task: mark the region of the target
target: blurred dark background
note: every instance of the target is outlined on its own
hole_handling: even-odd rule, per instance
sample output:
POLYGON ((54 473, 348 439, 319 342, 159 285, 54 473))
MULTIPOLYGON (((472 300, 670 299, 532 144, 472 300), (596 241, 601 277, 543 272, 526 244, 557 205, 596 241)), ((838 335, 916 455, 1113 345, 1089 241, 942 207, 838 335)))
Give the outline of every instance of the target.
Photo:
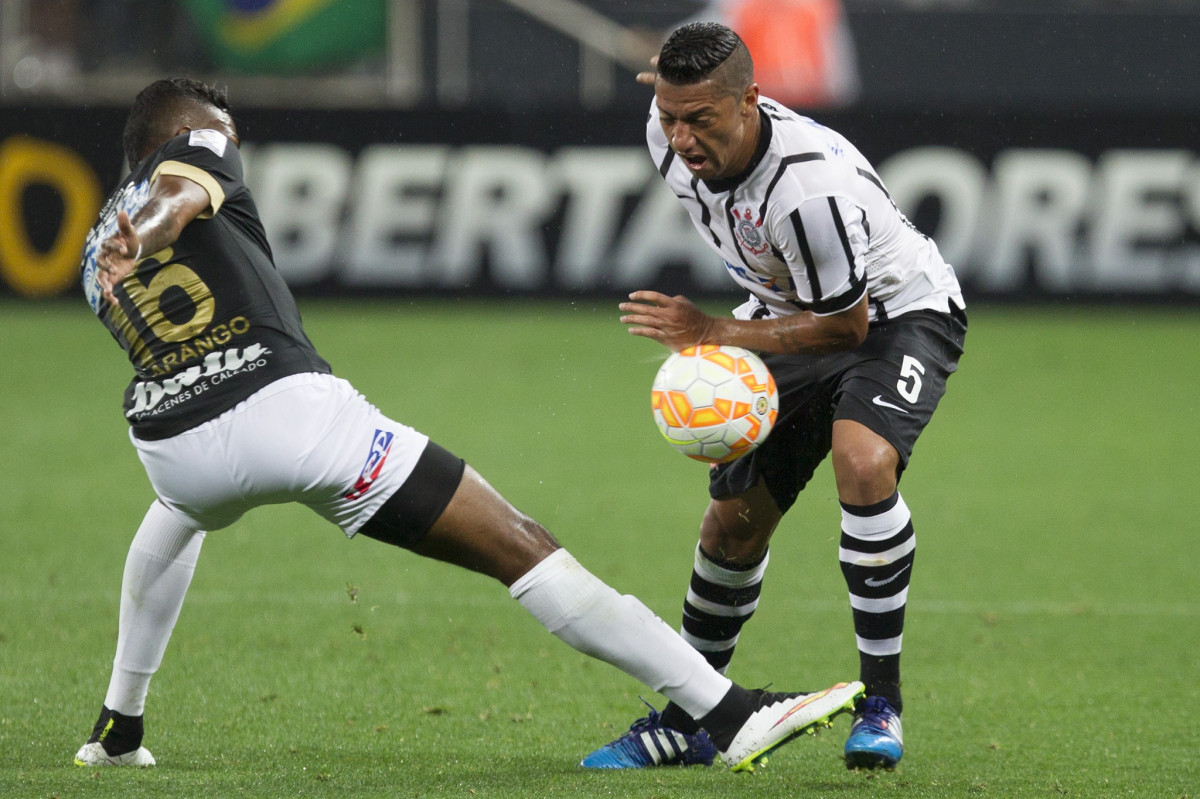
POLYGON ((187 74, 228 86, 244 143, 243 158, 281 269, 297 290, 318 293, 472 292, 524 296, 624 291, 645 286, 696 293, 728 291, 727 280, 647 161, 643 133, 651 91, 633 80, 673 27, 693 19, 716 19, 733 26, 749 44, 763 93, 844 132, 876 164, 896 204, 941 247, 972 297, 1019 301, 1200 302, 1200 3, 1187 0, 282 0, 0 0, 0 293, 48 297, 74 290, 81 242, 101 200, 125 170, 118 144, 125 111, 139 88, 164 75, 187 74))
POLYGON ((644 106, 644 94, 629 80, 671 27, 692 18, 758 19, 786 27, 791 17, 840 14, 844 39, 841 55, 824 59, 827 69, 842 69, 845 89, 831 98, 836 104, 872 107, 1028 107, 1181 110, 1199 106, 1200 3, 1189 0, 816 0, 747 3, 693 0, 347 0, 302 3, 273 0, 3 0, 0 13, 0 101, 9 106, 32 102, 123 101, 151 75, 181 72, 222 76, 244 103, 332 105, 497 105, 511 108, 644 106), (306 30, 298 8, 318 8, 316 23, 306 30))

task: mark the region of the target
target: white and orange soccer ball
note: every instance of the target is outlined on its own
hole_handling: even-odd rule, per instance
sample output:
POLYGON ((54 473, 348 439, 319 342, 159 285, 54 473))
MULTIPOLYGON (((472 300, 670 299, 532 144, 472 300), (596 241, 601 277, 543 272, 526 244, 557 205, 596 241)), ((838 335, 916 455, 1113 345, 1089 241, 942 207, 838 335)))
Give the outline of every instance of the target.
POLYGON ((654 419, 663 435, 676 449, 693 459, 710 463, 731 461, 751 451, 767 438, 778 416, 778 393, 774 379, 762 359, 749 350, 731 346, 701 345, 686 348, 669 356, 659 369, 652 386, 651 400, 654 419))

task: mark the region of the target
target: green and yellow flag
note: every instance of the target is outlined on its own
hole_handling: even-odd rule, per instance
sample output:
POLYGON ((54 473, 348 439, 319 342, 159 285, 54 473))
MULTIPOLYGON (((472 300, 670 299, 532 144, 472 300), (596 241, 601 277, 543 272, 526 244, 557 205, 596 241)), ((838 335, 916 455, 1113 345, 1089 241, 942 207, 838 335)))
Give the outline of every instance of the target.
POLYGON ((385 50, 386 0, 182 0, 205 40, 216 67, 244 73, 293 74, 313 73, 346 66, 381 54, 385 50))

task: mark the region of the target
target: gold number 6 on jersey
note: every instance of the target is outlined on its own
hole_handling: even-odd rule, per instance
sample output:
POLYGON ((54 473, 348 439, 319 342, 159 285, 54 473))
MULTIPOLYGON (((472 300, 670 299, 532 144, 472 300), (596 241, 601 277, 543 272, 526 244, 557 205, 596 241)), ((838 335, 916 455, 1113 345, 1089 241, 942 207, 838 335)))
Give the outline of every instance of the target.
MULTIPOLYGON (((195 272, 183 264, 171 263, 158 270, 147 286, 141 283, 136 272, 128 276, 122 284, 143 324, 141 327, 131 322, 122 306, 109 306, 107 324, 127 342, 130 355, 144 367, 150 367, 154 357, 138 330, 149 327, 150 332, 161 341, 174 343, 189 340, 202 334, 211 322, 215 311, 215 302, 209 288, 195 272), (173 286, 182 290, 193 303, 193 315, 185 322, 174 321, 164 314, 161 307, 162 295, 173 286)), ((174 254, 170 247, 150 257, 156 260, 167 260, 174 254)))
MULTIPOLYGON (((192 269, 180 263, 171 263, 156 272, 150 282, 145 286, 134 276, 126 280, 124 285, 133 304, 154 336, 162 341, 175 343, 189 340, 203 333, 212 320, 215 309, 215 302, 208 287, 192 269), (164 293, 173 287, 183 291, 191 301, 194 309, 191 318, 182 322, 173 320, 164 313, 161 306, 164 293)), ((169 259, 169 250, 164 253, 169 259)))

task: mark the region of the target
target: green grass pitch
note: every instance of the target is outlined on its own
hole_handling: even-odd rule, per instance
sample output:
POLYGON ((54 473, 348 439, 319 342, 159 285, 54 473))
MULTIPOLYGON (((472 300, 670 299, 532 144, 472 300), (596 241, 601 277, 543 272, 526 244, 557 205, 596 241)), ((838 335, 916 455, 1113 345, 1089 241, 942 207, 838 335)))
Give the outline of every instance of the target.
MULTIPOLYGON (((0 797, 728 797, 1199 796, 1197 709, 1200 705, 1200 508, 1195 476, 1200 429, 1200 315, 1194 310, 972 308, 966 355, 902 485, 920 540, 905 643, 907 754, 895 774, 846 773, 839 758, 848 722, 779 751, 753 776, 702 768, 595 774, 577 769, 579 757, 624 729, 655 696, 614 669, 575 653, 541 629, 497 583, 366 540, 351 541, 302 507, 263 508, 208 538, 187 603, 148 701, 146 743, 161 764, 153 770, 85 770, 71 765, 103 699, 113 652, 120 573, 128 543, 152 495, 127 436, 118 401, 129 372, 122 355, 82 303, 0 303, 3 480, 0 489, 0 797)), ((671 451, 653 427, 647 395, 664 350, 625 334, 613 302, 496 304, 431 300, 333 304, 310 300, 301 302, 311 337, 336 369, 383 409, 465 457, 518 506, 543 522, 596 574, 677 624, 705 490, 705 468, 671 451)), ((744 633, 730 676, 747 685, 805 689, 856 676, 857 659, 836 552, 840 517, 827 465, 777 532, 760 611, 744 633)))

